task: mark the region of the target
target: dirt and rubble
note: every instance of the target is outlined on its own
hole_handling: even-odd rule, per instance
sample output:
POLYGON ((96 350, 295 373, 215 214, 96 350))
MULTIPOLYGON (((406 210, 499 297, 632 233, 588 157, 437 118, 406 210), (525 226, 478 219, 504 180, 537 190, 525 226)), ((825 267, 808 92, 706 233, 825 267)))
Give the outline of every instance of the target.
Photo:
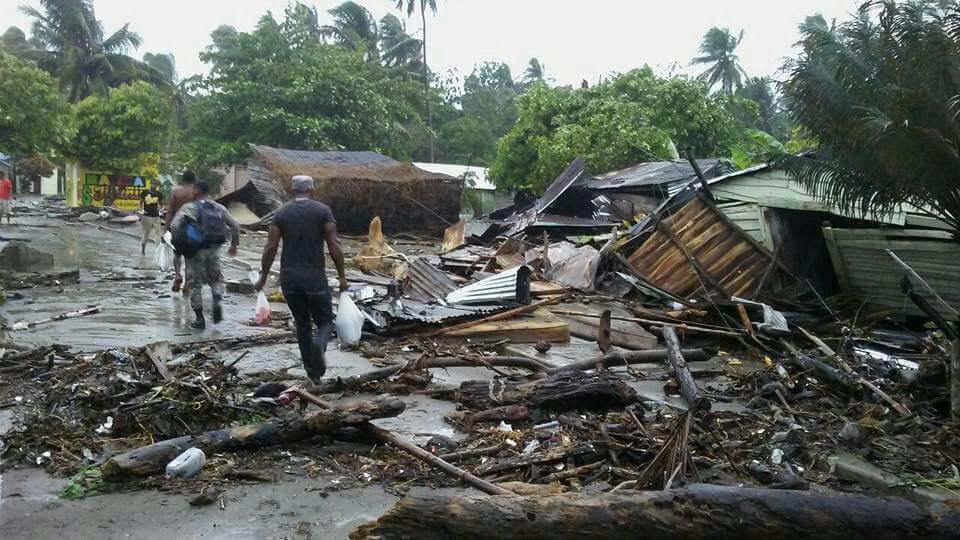
MULTIPOLYGON (((0 420, 4 479, 39 467, 58 481, 59 496, 76 510, 121 493, 173 502, 163 512, 195 514, 211 507, 225 516, 251 504, 246 492, 291 494, 311 507, 282 519, 287 502, 263 503, 282 518, 256 516, 284 536, 303 534, 364 537, 402 535, 409 511, 433 496, 432 508, 462 504, 494 520, 519 507, 551 511, 551 527, 576 518, 554 508, 551 497, 569 497, 573 506, 637 501, 656 491, 685 496, 724 508, 728 491, 702 491, 702 484, 757 488, 742 494, 759 500, 869 506, 891 494, 954 517, 960 488, 956 423, 951 418, 950 324, 944 328, 896 320, 891 314, 848 298, 822 298, 775 268, 776 257, 750 244, 753 270, 712 278, 732 263, 703 263, 686 248, 681 223, 637 229, 632 242, 614 236, 562 233, 534 220, 527 230, 508 217, 495 224, 459 226, 461 237, 442 250, 438 242, 376 238, 347 240, 349 256, 366 269, 349 271, 352 294, 369 318, 357 350, 328 350, 328 377, 316 384, 306 380, 288 322, 279 316, 269 328, 251 326, 253 295, 230 294, 232 322, 204 335, 187 331, 181 299, 166 293, 169 279, 132 254, 136 241, 122 233, 66 219, 53 234, 41 227, 30 231, 32 248, 54 252, 56 271, 79 266, 77 283, 40 285, 4 306, 8 323, 56 315, 95 301, 103 312, 10 332, 0 364, 0 420), (674 245, 671 266, 685 260, 698 285, 646 280, 620 252, 654 250, 653 240, 674 245), (193 480, 166 479, 157 468, 185 444, 204 447, 207 463, 193 480), (307 514, 339 498, 359 498, 363 511, 337 526, 307 514), (132 253, 106 262, 85 251, 92 241, 126 247, 132 253), (406 499, 379 521, 354 530, 352 526, 379 518, 398 496, 406 499), (491 238, 463 233, 496 226, 502 231, 491 238), (493 508, 472 502, 478 492, 492 494, 493 508), (576 253, 581 262, 549 252, 576 253), (292 388, 292 403, 278 398, 292 388)), ((254 261, 262 233, 246 232, 240 257, 229 272, 238 281, 254 261)), ((893 506, 891 510, 920 519, 915 507, 893 506)), ((260 529, 237 533, 268 537, 260 529)), ((0 514, 12 503, 0 497, 0 514)), ((649 520, 642 512, 624 519, 649 520)))

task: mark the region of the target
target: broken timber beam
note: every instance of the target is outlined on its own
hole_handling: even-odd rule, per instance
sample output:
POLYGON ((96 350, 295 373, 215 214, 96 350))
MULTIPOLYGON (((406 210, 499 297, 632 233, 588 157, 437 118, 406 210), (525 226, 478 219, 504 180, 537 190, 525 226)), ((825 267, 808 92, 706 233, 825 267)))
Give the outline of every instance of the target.
POLYGON ((663 325, 663 336, 668 352, 667 359, 680 385, 680 391, 692 413, 707 412, 711 409, 711 403, 696 384, 692 374, 688 368, 680 347, 679 339, 673 327, 669 325, 663 325))

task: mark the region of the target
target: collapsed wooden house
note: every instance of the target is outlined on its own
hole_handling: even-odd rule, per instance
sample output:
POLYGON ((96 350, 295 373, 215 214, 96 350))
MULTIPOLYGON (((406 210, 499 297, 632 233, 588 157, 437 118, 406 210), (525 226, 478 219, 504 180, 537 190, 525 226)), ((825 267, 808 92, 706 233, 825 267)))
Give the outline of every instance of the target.
POLYGON ((251 180, 270 182, 289 198, 290 180, 294 175, 310 175, 316 180, 316 198, 330 206, 336 217, 339 231, 360 235, 366 232, 372 219, 377 216, 381 218, 384 230, 391 233, 412 232, 431 234, 441 233, 445 228, 459 220, 462 180, 451 176, 421 170, 410 163, 400 162, 375 152, 367 151, 345 152, 338 151, 328 152, 293 150, 254 145, 252 156, 247 164, 251 180))

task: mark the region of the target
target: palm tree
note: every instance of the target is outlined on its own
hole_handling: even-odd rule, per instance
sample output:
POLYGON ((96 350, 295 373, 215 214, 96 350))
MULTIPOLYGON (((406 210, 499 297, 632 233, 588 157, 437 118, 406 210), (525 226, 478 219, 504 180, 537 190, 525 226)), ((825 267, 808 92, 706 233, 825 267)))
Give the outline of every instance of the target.
POLYGON ((693 65, 705 64, 710 66, 698 77, 712 88, 719 82, 724 93, 731 94, 743 86, 743 80, 748 76, 739 64, 739 58, 734 52, 743 39, 743 30, 735 38, 727 28, 712 27, 704 36, 699 49, 701 55, 693 59, 689 64, 693 65))
POLYGON ((779 139, 787 135, 787 119, 777 94, 774 89, 776 82, 770 77, 748 77, 736 94, 737 96, 748 99, 757 104, 759 114, 757 128, 779 139))
POLYGON ((20 8, 23 13, 33 18, 31 42, 38 46, 43 58, 40 65, 53 72, 58 78, 62 87, 67 90, 70 102, 75 102, 95 92, 105 92, 108 88, 139 79, 157 81, 154 72, 138 61, 125 54, 128 49, 139 47, 142 39, 126 25, 105 38, 102 23, 96 19, 91 0, 40 0, 41 9, 25 6, 20 8))
POLYGON ((183 80, 179 80, 176 69, 175 57, 169 53, 148 53, 143 54, 143 62, 148 68, 154 71, 156 77, 163 81, 162 88, 168 96, 170 102, 173 122, 182 129, 186 128, 188 124, 188 115, 187 110, 194 97, 191 92, 191 88, 196 82, 196 76, 183 80))
POLYGON ((432 121, 432 109, 430 99, 430 84, 429 71, 427 59, 427 28, 426 15, 428 9, 435 14, 437 10, 437 5, 436 0, 396 0, 396 8, 402 11, 405 9, 408 17, 412 17, 415 11, 419 9, 422 25, 422 66, 425 89, 425 96, 428 121, 428 126, 430 145, 430 161, 433 162, 435 157, 435 148, 432 121))
POLYGON ((545 78, 545 67, 538 58, 531 58, 524 73, 524 82, 532 82, 542 80, 545 78))
POLYGON ((333 24, 320 27, 321 35, 331 38, 337 43, 352 50, 362 52, 366 60, 375 61, 379 59, 378 43, 379 39, 379 30, 377 22, 367 9, 353 1, 347 1, 328 11, 333 18, 333 24))
POLYGON ((820 142, 815 159, 783 155, 774 160, 819 198, 852 212, 884 214, 895 210, 904 202, 930 211, 960 231, 960 93, 960 6, 955 2, 897 2, 885 0, 864 5, 852 20, 832 28, 823 21, 802 26, 802 53, 790 66, 790 76, 783 86, 794 121, 820 142))
POLYGON ((387 67, 404 67, 411 71, 419 71, 423 69, 420 60, 422 41, 411 36, 407 33, 404 23, 394 15, 388 14, 381 19, 379 28, 381 55, 381 59, 387 67))

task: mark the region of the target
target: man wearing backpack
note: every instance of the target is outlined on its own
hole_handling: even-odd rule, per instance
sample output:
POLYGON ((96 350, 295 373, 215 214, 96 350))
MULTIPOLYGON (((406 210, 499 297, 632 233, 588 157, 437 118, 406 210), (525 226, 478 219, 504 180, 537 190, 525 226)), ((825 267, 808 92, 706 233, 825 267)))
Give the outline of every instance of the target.
POLYGON ((231 243, 228 253, 231 257, 236 254, 239 241, 239 225, 225 207, 213 201, 208 200, 209 186, 204 180, 194 184, 194 200, 183 205, 172 220, 170 228, 172 232, 174 245, 178 252, 184 255, 186 266, 186 280, 190 290, 191 306, 196 314, 196 321, 190 325, 197 329, 205 329, 206 323, 203 312, 202 291, 203 285, 210 286, 213 298, 213 321, 218 324, 223 318, 221 301, 224 293, 224 286, 220 263, 220 248, 226 241, 229 230, 231 243))

